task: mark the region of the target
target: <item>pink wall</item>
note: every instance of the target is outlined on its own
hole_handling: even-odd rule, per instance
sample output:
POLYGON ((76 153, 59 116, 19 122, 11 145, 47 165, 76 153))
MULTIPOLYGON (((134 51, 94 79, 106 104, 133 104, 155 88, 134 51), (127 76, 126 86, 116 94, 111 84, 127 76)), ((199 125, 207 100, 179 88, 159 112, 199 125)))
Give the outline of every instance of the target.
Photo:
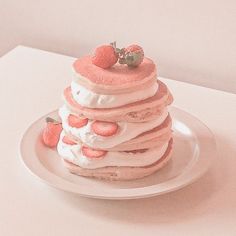
POLYGON ((118 1, 110 0, 91 1, 65 0, 36 1, 32 0, 0 0, 0 56, 18 44, 22 44, 69 55, 78 56, 89 52, 98 44, 106 43, 114 40, 118 40, 118 45, 122 46, 138 41, 145 49, 147 55, 155 59, 159 66, 159 75, 171 78, 229 91, 236 92, 236 13, 236 0, 201 0, 197 1, 193 0, 164 1, 158 0, 122 0, 118 1))

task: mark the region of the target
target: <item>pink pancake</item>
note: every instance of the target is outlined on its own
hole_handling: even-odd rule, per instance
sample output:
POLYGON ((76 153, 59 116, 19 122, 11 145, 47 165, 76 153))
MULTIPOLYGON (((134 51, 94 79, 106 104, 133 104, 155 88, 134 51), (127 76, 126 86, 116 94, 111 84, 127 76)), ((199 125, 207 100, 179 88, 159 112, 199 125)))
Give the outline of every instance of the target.
MULTIPOLYGON (((161 146, 170 140, 172 136, 171 125, 171 119, 169 115, 164 122, 159 126, 143 133, 132 139, 122 143, 112 148, 106 149, 103 150, 114 151, 126 151, 137 150, 161 146)), ((76 143, 82 143, 82 141, 78 138, 74 136, 70 133, 67 133, 67 136, 76 143)))
POLYGON ((65 103, 71 111, 78 115, 86 117, 90 119, 115 122, 115 121, 138 122, 142 122, 151 120, 161 115, 165 107, 173 102, 173 98, 171 94, 165 84, 158 80, 159 88, 156 94, 150 98, 119 107, 115 108, 109 108, 97 109, 87 108, 82 106, 75 101, 72 96, 70 87, 66 88, 64 92, 64 97, 65 103))
POLYGON ((132 68, 126 65, 122 65, 118 63, 112 67, 108 69, 104 69, 97 66, 92 63, 91 56, 86 56, 76 60, 73 65, 74 69, 78 75, 75 80, 76 82, 93 91, 97 93, 106 94, 110 94, 125 93, 139 90, 151 85, 155 81, 157 72, 156 71, 156 66, 151 59, 145 58, 141 64, 137 67, 132 68))
POLYGON ((149 148, 160 146, 167 142, 171 139, 172 135, 171 124, 171 120, 169 116, 162 124, 163 125, 161 125, 149 131, 143 133, 132 139, 118 145, 108 150, 113 151, 120 151, 135 150, 149 148))
POLYGON ((142 178, 151 174, 155 172, 163 167, 167 164, 171 157, 173 140, 172 139, 169 141, 169 145, 164 155, 156 162, 148 166, 140 167, 106 167, 94 169, 86 169, 76 165, 66 160, 62 160, 65 166, 71 173, 82 176, 102 179, 109 180, 132 180, 142 178))
POLYGON ((131 144, 135 143, 139 143, 143 142, 147 140, 153 139, 166 134, 172 132, 171 130, 172 124, 172 120, 170 116, 171 115, 168 115, 164 122, 160 125, 150 130, 145 132, 130 140, 122 144, 128 143, 131 144))
POLYGON ((108 149, 108 151, 131 151, 136 150, 147 149, 157 147, 155 148, 160 147, 162 146, 169 141, 172 137, 172 132, 170 131, 160 136, 155 137, 138 143, 139 142, 132 143, 126 142, 128 143, 123 143, 113 148, 108 149))

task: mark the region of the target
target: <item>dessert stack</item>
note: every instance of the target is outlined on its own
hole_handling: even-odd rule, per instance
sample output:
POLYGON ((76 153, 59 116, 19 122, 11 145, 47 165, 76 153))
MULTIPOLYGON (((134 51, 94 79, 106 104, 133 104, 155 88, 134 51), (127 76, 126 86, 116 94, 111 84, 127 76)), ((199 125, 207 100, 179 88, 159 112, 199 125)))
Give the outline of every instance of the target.
POLYGON ((62 124, 62 131, 57 146, 57 150, 62 159, 65 166, 70 172, 82 176, 111 180, 129 180, 141 178, 151 174, 164 166, 169 160, 171 156, 172 144, 171 118, 168 112, 168 106, 172 103, 173 99, 166 85, 157 79, 157 69, 155 63, 150 59, 144 56, 143 49, 137 45, 132 45, 126 48, 118 49, 114 42, 110 45, 104 45, 97 48, 93 55, 84 56, 76 60, 73 65, 75 75, 69 87, 64 90, 64 104, 59 110, 59 114, 62 124))

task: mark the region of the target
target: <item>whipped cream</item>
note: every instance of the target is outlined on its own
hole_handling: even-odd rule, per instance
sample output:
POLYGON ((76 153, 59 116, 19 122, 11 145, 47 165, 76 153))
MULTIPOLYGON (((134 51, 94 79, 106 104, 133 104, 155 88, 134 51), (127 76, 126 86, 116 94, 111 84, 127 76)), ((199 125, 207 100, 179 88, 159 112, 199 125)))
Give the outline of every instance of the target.
POLYGON ((153 148, 147 150, 147 152, 139 153, 115 152, 107 152, 105 156, 101 158, 89 158, 83 155, 81 148, 82 146, 79 144, 74 145, 70 145, 63 143, 62 139, 66 132, 62 131, 57 147, 58 153, 65 159, 83 168, 92 169, 100 168, 104 167, 113 166, 122 166, 137 167, 141 167, 153 164, 161 158, 164 154, 168 147, 168 142, 161 147, 153 148))
POLYGON ((59 115, 62 120, 62 126, 65 131, 80 139, 84 143, 91 147, 95 148, 106 149, 114 147, 139 135, 140 134, 150 130, 162 124, 168 115, 168 111, 166 107, 164 111, 157 119, 146 122, 133 123, 125 122, 117 122, 119 127, 118 131, 115 135, 106 137, 98 135, 92 131, 91 125, 94 121, 89 119, 88 124, 80 128, 77 128, 69 126, 68 121, 68 117, 70 113, 69 109, 65 106, 64 106, 59 109, 59 115))
POLYGON ((71 92, 74 99, 77 102, 81 105, 85 107, 92 108, 112 108, 121 106, 146 99, 155 95, 158 89, 158 83, 154 83, 151 87, 145 88, 145 89, 133 92, 122 94, 109 95, 99 94, 93 92, 80 85, 74 81, 72 81, 71 86, 71 92))

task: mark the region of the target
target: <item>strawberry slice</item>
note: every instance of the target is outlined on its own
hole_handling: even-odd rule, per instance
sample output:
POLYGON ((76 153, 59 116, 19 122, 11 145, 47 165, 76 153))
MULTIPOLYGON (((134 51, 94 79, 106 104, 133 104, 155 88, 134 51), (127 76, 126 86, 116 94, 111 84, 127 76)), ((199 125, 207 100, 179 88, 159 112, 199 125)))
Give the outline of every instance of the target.
POLYGON ((64 136, 62 140, 65 144, 71 145, 75 145, 77 143, 75 142, 68 137, 66 136, 64 136))
POLYGON ((99 158, 105 156, 105 154, 108 152, 103 150, 98 150, 83 146, 82 148, 82 152, 86 157, 91 158, 99 158))
POLYGON ((111 136, 115 134, 116 134, 116 133, 118 129, 118 125, 116 123, 110 122, 100 121, 96 121, 92 123, 91 127, 94 132, 95 133, 102 136, 111 136))
POLYGON ((77 116, 70 114, 68 118, 68 122, 71 127, 74 127, 79 128, 84 126, 87 125, 88 121, 88 119, 86 118, 81 118, 77 116))

